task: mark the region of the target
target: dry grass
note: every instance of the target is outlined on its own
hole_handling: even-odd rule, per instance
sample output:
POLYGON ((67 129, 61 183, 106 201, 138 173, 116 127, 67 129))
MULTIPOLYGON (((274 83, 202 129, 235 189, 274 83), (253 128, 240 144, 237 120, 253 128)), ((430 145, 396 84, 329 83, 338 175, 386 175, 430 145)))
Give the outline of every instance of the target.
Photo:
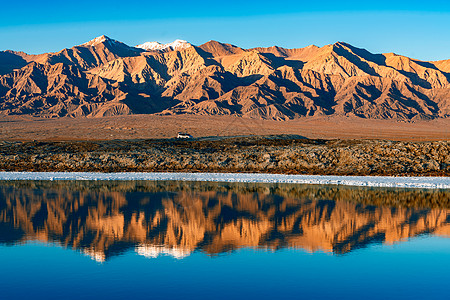
POLYGON ((385 175, 450 176, 450 142, 443 141, 429 142, 397 142, 378 140, 321 140, 305 139, 289 136, 270 136, 268 137, 247 137, 198 140, 180 140, 172 139, 100 141, 80 141, 60 142, 40 141, 20 142, 8 141, 0 142, 0 170, 13 171, 90 171, 113 172, 136 171, 227 172, 251 172, 305 174, 351 175, 385 175))

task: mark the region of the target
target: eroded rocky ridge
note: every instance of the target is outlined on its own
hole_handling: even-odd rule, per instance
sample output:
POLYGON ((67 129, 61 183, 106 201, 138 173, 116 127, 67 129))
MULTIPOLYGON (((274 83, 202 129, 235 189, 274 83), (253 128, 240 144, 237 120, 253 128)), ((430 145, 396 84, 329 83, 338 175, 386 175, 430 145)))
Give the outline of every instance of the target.
POLYGON ((439 190, 378 189, 280 184, 238 184, 171 182, 133 182, 4 182, 0 183, 0 235, 2 243, 15 243, 29 239, 37 239, 47 242, 57 242, 67 247, 79 250, 101 261, 130 250, 149 257, 166 254, 181 258, 197 250, 213 255, 234 250, 243 247, 252 247, 276 250, 285 247, 303 249, 309 251, 324 251, 341 254, 376 243, 395 243, 424 233, 450 237, 450 215, 448 209, 450 200, 448 192, 439 190))
POLYGON ((6 51, 0 52, 0 114, 26 114, 43 117, 80 116, 92 117, 131 114, 180 114, 235 115, 256 118, 283 120, 305 116, 332 115, 354 116, 368 118, 411 120, 415 119, 444 118, 450 116, 450 71, 448 61, 426 62, 391 53, 387 54, 373 54, 365 50, 340 42, 322 47, 311 46, 298 49, 288 49, 277 47, 245 49, 232 45, 211 41, 199 46, 188 46, 175 50, 170 47, 164 51, 148 50, 128 46, 103 35, 87 43, 54 53, 31 55, 22 52, 6 51))

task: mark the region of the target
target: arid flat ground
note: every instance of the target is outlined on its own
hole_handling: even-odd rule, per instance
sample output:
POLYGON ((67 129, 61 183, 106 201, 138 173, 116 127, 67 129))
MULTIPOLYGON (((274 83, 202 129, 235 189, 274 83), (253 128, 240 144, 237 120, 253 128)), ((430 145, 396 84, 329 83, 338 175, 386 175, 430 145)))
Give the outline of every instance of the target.
POLYGON ((337 117, 323 117, 305 118, 287 121, 260 120, 228 116, 209 116, 183 115, 169 116, 147 115, 131 115, 127 116, 121 116, 97 118, 79 118, 41 119, 18 116, 0 116, 0 140, 21 140, 25 141, 36 140, 47 141, 70 140, 153 139, 166 138, 173 138, 180 131, 189 133, 195 137, 224 136, 273 135, 287 134, 296 135, 312 139, 373 139, 415 141, 427 141, 450 140, 450 119, 437 119, 429 121, 401 122, 390 120, 357 119, 337 117))

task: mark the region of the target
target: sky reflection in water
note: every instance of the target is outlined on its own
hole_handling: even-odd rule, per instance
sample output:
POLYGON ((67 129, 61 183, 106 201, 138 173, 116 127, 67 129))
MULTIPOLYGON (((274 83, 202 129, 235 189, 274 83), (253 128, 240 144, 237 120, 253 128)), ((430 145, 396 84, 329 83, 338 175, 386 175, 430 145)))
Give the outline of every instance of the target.
POLYGON ((337 298, 356 299, 367 298, 429 298, 446 298, 450 263, 450 216, 448 208, 449 191, 376 189, 324 186, 160 182, 57 182, 0 182, 0 299, 41 298, 51 299, 110 298, 120 299, 134 297, 147 299, 170 298, 212 298, 216 299, 247 298, 273 299, 282 297, 292 299, 337 298), (425 199, 434 207, 424 207, 425 199))

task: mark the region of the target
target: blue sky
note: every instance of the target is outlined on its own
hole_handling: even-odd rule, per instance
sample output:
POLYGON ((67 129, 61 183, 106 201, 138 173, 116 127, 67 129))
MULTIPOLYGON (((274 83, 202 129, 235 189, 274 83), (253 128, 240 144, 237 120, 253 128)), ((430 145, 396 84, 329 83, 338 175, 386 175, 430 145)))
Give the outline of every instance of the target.
POLYGON ((0 20, 0 50, 11 49, 34 53, 56 51, 82 43, 103 34, 132 45, 150 41, 170 42, 174 39, 185 39, 195 44, 201 44, 210 40, 215 40, 235 44, 245 48, 277 45, 290 48, 306 46, 312 44, 321 46, 339 41, 344 41, 358 47, 365 48, 374 53, 393 52, 424 60, 450 59, 450 0, 406 1, 392 1, 380 0, 375 2, 363 1, 253 1, 163 1, 108 1, 80 0, 76 2, 70 1, 1 1, 2 16, 0 20))

